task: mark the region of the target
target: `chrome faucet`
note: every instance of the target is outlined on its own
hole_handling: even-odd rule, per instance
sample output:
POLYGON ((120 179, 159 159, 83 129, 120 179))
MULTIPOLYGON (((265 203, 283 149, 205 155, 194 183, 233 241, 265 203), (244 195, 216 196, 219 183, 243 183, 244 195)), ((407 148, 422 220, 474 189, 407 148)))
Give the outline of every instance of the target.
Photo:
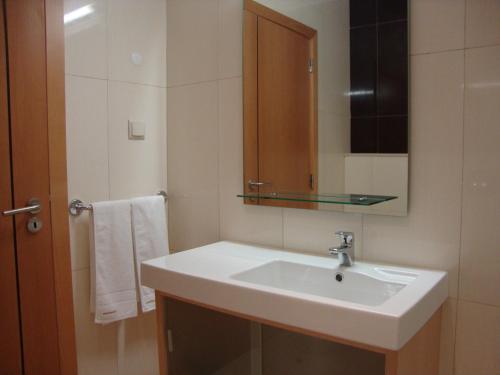
POLYGON ((350 232, 339 231, 335 233, 340 239, 341 243, 339 247, 333 247, 329 249, 330 255, 337 255, 339 260, 340 266, 352 266, 354 262, 355 258, 354 243, 354 233, 350 232))

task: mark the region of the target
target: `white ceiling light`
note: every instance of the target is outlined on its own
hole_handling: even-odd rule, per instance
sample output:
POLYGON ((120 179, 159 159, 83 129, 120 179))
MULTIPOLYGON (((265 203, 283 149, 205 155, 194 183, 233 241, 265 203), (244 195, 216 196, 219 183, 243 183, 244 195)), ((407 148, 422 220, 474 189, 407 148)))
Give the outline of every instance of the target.
POLYGON ((65 14, 64 17, 64 24, 67 24, 84 17, 94 12, 94 7, 91 5, 87 5, 76 9, 75 10, 65 14))

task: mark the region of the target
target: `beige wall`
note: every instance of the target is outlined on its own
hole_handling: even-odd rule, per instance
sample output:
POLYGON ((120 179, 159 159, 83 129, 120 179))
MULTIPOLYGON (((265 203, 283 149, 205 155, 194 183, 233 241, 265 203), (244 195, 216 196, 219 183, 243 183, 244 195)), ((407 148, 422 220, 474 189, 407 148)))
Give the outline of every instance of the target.
POLYGON ((368 260, 442 269, 450 271, 450 298, 445 306, 442 341, 441 374, 474 375, 500 374, 500 274, 499 243, 500 202, 497 198, 500 187, 500 175, 498 171, 500 136, 498 122, 500 115, 500 2, 496 0, 411 0, 411 103, 409 215, 404 218, 262 207, 244 206, 236 196, 242 189, 242 141, 241 0, 167 0, 168 74, 168 163, 169 193, 175 195, 171 202, 170 233, 173 249, 181 250, 223 239, 246 241, 298 250, 306 249, 324 254, 335 241, 333 233, 339 229, 355 231, 357 239, 357 254, 368 260))
MULTIPOLYGON (((166 19, 165 0, 65 0, 65 13, 91 3, 95 13, 65 26, 66 46, 66 85, 69 197, 89 202, 152 194, 166 186, 166 19), (146 139, 142 141, 128 141, 128 119, 146 122, 146 139), (139 52, 143 59, 140 65, 133 65, 130 57, 132 52, 139 52)), ((154 313, 104 326, 94 324, 89 308, 88 214, 84 213, 79 217, 70 219, 71 243, 78 363, 79 375, 115 375, 157 374, 156 338, 154 313)))

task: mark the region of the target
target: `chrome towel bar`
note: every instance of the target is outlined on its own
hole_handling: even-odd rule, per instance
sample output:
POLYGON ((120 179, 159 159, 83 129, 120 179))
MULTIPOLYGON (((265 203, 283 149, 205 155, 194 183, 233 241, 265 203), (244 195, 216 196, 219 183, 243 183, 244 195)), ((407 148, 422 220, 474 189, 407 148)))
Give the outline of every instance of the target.
MULTIPOLYGON (((72 199, 70 203, 68 209, 71 216, 78 216, 84 211, 90 211, 93 209, 91 204, 86 204, 82 201, 79 199, 72 199)), ((164 200, 167 201, 168 197, 166 192, 162 190, 157 193, 157 195, 159 195, 163 196, 164 200)))

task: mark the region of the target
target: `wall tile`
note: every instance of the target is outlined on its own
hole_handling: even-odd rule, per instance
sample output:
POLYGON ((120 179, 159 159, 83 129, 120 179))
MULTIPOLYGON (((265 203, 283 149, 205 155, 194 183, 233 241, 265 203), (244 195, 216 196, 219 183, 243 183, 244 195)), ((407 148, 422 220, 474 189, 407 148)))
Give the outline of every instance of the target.
POLYGON ((199 84, 172 88, 168 88, 168 154, 169 208, 169 224, 171 249, 177 251, 216 241, 218 237, 218 105, 217 97, 218 93, 216 81, 199 84))
POLYGON ((242 75, 242 50, 243 28, 243 0, 219 0, 219 13, 218 54, 219 78, 237 77, 242 75))
POLYGON ((144 314, 140 314, 137 318, 124 320, 118 324, 118 333, 117 337, 118 347, 118 367, 120 375, 159 375, 159 365, 157 345, 156 316, 154 312, 144 314))
POLYGON ((109 79, 114 80, 154 85, 166 87, 166 7, 165 0, 109 0, 109 21, 108 40, 109 62, 109 79), (133 56, 137 56, 138 60, 134 62, 133 56))
POLYGON ((410 3, 410 30, 411 46, 410 50, 412 54, 416 54, 433 52, 464 48, 464 29, 465 7, 465 0, 412 0, 410 3))
POLYGON ((107 0, 95 0, 90 5, 88 0, 64 0, 64 13, 68 14, 82 7, 91 7, 92 12, 85 16, 65 24, 65 63, 66 74, 70 74, 103 79, 107 78, 107 47, 106 43, 107 21, 107 0))
POLYGON ((410 134, 410 170, 409 215, 405 218, 397 218, 366 215, 364 222, 364 257, 370 260, 442 269, 450 271, 450 296, 457 296, 457 286, 459 250, 461 189, 462 174, 463 86, 464 64, 463 51, 415 56, 412 60, 412 90, 411 95, 412 114, 410 134))
POLYGON ((282 243, 282 209, 275 207, 261 207, 243 204, 243 200, 235 196, 243 191, 243 152, 242 103, 242 78, 234 78, 219 81, 219 153, 220 217, 220 237, 224 240, 234 240, 281 247, 282 243))
POLYGON ((293 250, 306 251, 311 251, 323 255, 328 256, 328 249, 339 244, 339 239, 335 236, 335 232, 340 230, 354 232, 355 236, 355 255, 358 259, 363 257, 363 251, 362 218, 361 214, 353 214, 324 211, 320 211, 293 209, 284 209, 284 248, 293 250))
POLYGON ((500 2, 497 0, 466 0, 466 23, 465 27, 466 33, 466 47, 474 47, 497 44, 500 44, 500 2))
MULTIPOLYGON (((68 194, 70 199, 77 198, 87 202, 109 199, 109 191, 107 129, 107 86, 106 81, 95 79, 66 76, 66 108, 67 138, 68 194)), ((86 213, 78 217, 70 217, 70 235, 72 258, 72 269, 78 269, 89 267, 88 248, 88 232, 89 218, 86 213)))
POLYGON ((459 301, 458 306, 457 334, 455 368, 455 375, 500 375, 500 308, 462 301, 459 301))
POLYGON ((102 325, 95 324, 89 307, 90 295, 90 290, 89 269, 84 269, 73 272, 73 296, 78 364, 78 375, 94 375, 99 374, 114 375, 118 375, 117 358, 117 342, 116 340, 117 328, 116 324, 102 325))
POLYGON ((218 0, 167 0, 167 37, 168 59, 167 66, 168 86, 173 86, 212 80, 216 79, 218 75, 218 64, 217 47, 219 14, 218 9, 218 0))
POLYGON ((110 198, 115 199, 128 198, 132 196, 151 195, 166 186, 165 179, 165 149, 166 139, 165 130, 166 126, 165 121, 166 89, 156 87, 109 81, 109 158, 110 180, 110 198), (145 122, 146 132, 145 140, 128 140, 128 124, 129 120, 145 122))
POLYGON ((500 159, 500 127, 498 121, 500 114, 500 46, 466 50, 465 138, 464 159, 464 182, 463 203, 462 246, 460 296, 466 300, 500 306, 500 262, 499 253, 500 233, 498 229, 500 221, 500 202, 497 195, 500 190, 500 176, 498 163, 500 159))
POLYGON ((174 252, 191 249, 197 247, 216 242, 219 240, 219 224, 218 215, 219 211, 218 202, 218 196, 216 191, 210 189, 210 191, 184 195, 174 193, 169 195, 169 240, 170 250, 174 252))

